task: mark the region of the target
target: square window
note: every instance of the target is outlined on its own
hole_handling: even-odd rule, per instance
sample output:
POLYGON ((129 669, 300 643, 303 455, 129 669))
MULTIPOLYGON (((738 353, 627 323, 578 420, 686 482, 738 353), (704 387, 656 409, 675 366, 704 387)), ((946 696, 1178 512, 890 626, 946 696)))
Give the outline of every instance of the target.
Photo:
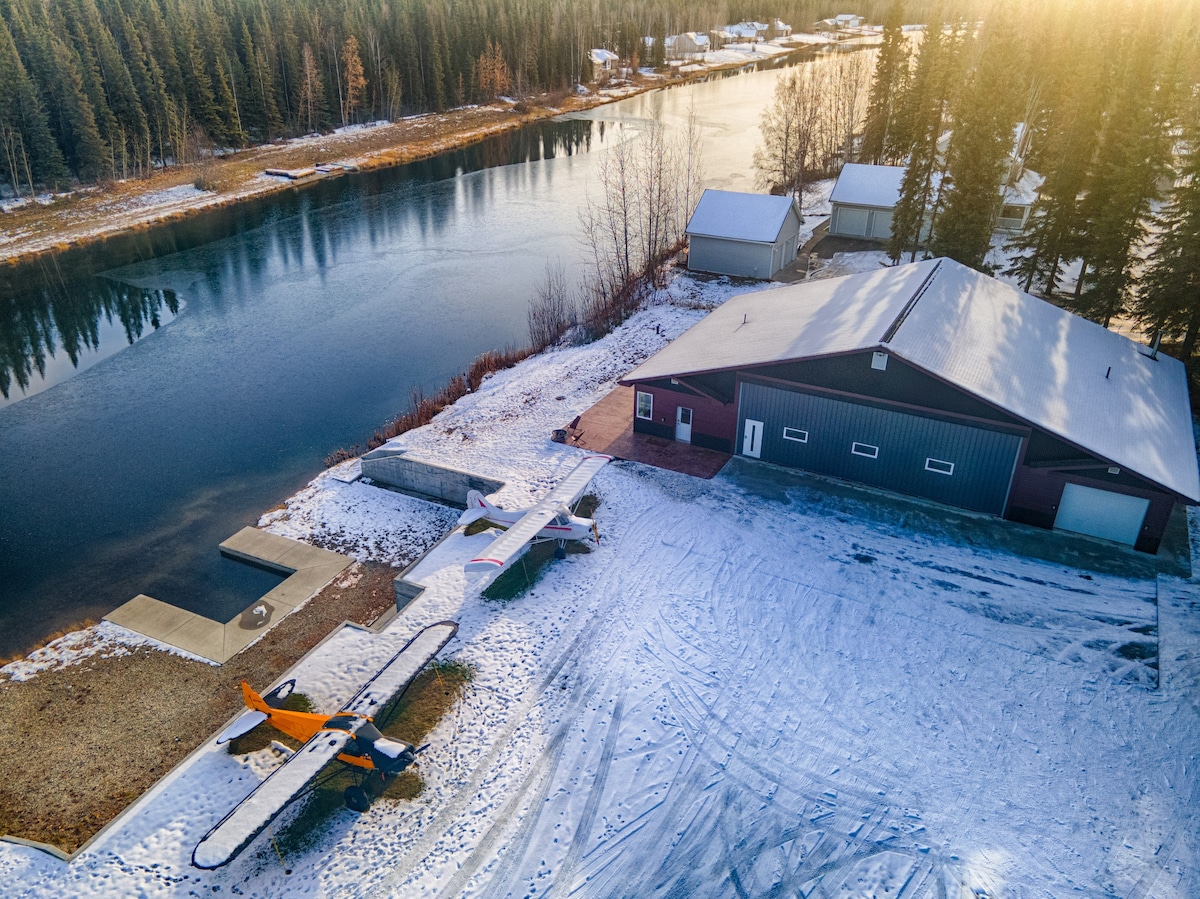
POLYGON ((872 369, 882 371, 886 370, 888 361, 888 353, 877 351, 873 352, 871 364, 872 369))
POLYGON ((783 439, 803 443, 808 443, 808 431, 800 429, 788 427, 783 427, 783 439))
POLYGON ((649 393, 638 391, 636 395, 636 417, 640 419, 651 420, 653 411, 653 396, 649 393))
POLYGON ((878 458, 879 448, 878 446, 855 442, 852 445, 852 454, 869 458, 874 459, 878 458))
POLYGON ((955 463, 931 458, 927 458, 925 464, 925 470, 928 471, 945 475, 952 476, 955 468, 955 463))

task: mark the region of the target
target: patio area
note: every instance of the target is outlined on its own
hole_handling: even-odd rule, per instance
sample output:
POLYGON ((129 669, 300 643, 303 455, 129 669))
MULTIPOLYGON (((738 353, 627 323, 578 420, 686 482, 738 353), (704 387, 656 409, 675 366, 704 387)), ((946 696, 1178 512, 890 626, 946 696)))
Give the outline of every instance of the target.
POLYGON ((580 416, 574 426, 566 428, 568 443, 593 451, 707 479, 711 478, 730 460, 730 454, 639 433, 633 432, 634 387, 618 387, 580 416))

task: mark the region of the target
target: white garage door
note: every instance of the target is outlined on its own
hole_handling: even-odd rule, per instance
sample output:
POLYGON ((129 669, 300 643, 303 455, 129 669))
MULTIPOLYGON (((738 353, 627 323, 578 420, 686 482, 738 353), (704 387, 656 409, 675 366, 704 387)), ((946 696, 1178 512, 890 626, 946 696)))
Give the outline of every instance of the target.
POLYGON ((870 236, 875 239, 886 240, 890 238, 892 233, 893 214, 890 212, 878 210, 873 213, 870 236))
POLYGON ((831 233, 841 235, 863 237, 867 237, 869 211, 865 209, 846 207, 838 207, 837 211, 836 222, 831 229, 831 233))
POLYGON ((1131 546, 1136 543, 1149 503, 1148 499, 1072 484, 1066 484, 1055 521, 1055 528, 1110 540, 1131 546))

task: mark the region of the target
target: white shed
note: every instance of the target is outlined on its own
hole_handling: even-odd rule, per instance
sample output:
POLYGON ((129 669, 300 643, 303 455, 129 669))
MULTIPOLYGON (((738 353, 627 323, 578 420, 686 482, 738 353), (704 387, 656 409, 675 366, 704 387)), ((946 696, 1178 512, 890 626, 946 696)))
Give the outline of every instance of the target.
POLYGON ((879 240, 888 240, 891 235, 893 211, 898 201, 905 170, 904 166, 888 166, 848 163, 843 167, 830 197, 832 211, 829 229, 830 235, 879 240))
POLYGON ((792 197, 770 196, 708 189, 704 192, 685 230, 689 239, 689 269, 716 273, 767 279, 796 258, 802 217, 792 197))

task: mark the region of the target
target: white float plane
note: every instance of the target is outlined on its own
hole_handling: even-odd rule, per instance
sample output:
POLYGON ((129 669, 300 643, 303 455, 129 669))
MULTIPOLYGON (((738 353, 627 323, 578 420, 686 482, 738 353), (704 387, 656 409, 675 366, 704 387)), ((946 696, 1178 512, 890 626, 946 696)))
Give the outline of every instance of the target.
POLYGON ((481 571, 499 574, 515 561, 531 543, 552 540, 557 542, 556 557, 565 558, 565 541, 592 538, 598 543, 599 535, 595 520, 573 515, 569 508, 582 494, 594 476, 613 457, 601 454, 587 455, 563 480, 533 507, 521 510, 503 510, 492 504, 477 491, 469 491, 466 512, 459 518, 459 525, 466 525, 482 519, 507 529, 480 554, 465 565, 466 571, 481 571))

